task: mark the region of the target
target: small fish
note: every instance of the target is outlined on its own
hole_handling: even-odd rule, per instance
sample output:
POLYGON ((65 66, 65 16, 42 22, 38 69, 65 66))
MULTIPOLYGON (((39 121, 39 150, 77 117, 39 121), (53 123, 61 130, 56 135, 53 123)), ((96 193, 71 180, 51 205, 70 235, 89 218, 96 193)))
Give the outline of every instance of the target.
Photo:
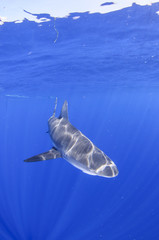
POLYGON ((116 166, 112 160, 102 151, 98 148, 83 134, 70 123, 68 117, 68 104, 66 100, 64 103, 60 115, 58 118, 55 115, 57 103, 57 98, 56 101, 53 115, 52 115, 48 121, 49 133, 52 140, 54 144, 54 147, 48 151, 34 156, 23 161, 30 162, 42 161, 51 159, 62 158, 66 159, 67 161, 77 168, 88 174, 111 178, 118 175, 118 170, 116 166))

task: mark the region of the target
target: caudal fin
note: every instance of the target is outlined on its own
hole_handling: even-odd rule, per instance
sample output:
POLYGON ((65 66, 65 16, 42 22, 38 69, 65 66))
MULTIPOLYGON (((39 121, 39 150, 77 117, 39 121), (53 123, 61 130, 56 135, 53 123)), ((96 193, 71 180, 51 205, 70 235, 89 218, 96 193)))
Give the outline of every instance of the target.
POLYGON ((53 115, 54 118, 56 110, 57 104, 57 97, 56 97, 54 110, 53 115))
POLYGON ((63 104, 59 118, 60 120, 60 118, 64 118, 64 119, 68 120, 68 102, 65 100, 64 104, 63 104))

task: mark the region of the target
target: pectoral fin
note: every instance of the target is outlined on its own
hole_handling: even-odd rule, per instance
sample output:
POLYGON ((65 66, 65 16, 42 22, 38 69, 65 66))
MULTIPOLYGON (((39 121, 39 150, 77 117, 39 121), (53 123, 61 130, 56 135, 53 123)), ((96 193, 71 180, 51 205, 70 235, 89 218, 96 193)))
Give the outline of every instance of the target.
POLYGON ((61 158, 61 153, 54 147, 48 151, 34 156, 23 161, 26 162, 32 162, 41 161, 48 160, 52 159, 61 158))

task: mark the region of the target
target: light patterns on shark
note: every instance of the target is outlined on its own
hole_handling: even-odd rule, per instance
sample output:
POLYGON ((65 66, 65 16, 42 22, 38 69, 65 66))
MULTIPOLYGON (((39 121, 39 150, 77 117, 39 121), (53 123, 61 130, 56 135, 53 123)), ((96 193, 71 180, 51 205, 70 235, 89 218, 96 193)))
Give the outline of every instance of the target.
POLYGON ((49 130, 50 136, 55 146, 55 147, 47 152, 37 155, 31 158, 24 160, 27 162, 40 161, 49 159, 53 159, 57 158, 62 157, 76 167, 80 169, 84 172, 88 174, 101 176, 106 177, 114 177, 118 175, 118 170, 116 166, 112 160, 102 151, 98 148, 85 136, 69 122, 68 117, 68 105, 67 101, 65 101, 62 108, 59 118, 55 118, 55 108, 53 115, 48 121, 49 130))

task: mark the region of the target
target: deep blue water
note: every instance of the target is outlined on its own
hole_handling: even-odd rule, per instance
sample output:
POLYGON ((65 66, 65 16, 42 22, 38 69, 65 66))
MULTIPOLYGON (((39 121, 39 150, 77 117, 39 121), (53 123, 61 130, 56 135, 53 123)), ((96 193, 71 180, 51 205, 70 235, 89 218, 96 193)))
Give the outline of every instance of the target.
MULTIPOLYGON (((0 151, 0 240, 96 240, 159 240, 159 176, 159 80, 159 17, 156 13, 159 9, 159 4, 142 7, 134 4, 132 7, 111 13, 105 14, 73 13, 68 18, 56 19, 50 17, 51 21, 39 24, 25 20, 22 24, 6 23, 0 27, 0 151), (79 129, 112 159, 118 165, 119 175, 115 178, 108 179, 85 174, 62 159, 33 163, 24 163, 23 160, 36 154, 46 151, 52 147, 51 139, 47 133, 47 120, 52 115, 56 96, 58 97, 57 116, 65 99, 69 102, 69 118, 72 124, 79 129), (78 20, 73 20, 73 16, 80 16, 78 20), (59 32, 56 43, 57 33, 55 29, 59 32)), ((37 17, 50 16, 43 14, 37 17)))

